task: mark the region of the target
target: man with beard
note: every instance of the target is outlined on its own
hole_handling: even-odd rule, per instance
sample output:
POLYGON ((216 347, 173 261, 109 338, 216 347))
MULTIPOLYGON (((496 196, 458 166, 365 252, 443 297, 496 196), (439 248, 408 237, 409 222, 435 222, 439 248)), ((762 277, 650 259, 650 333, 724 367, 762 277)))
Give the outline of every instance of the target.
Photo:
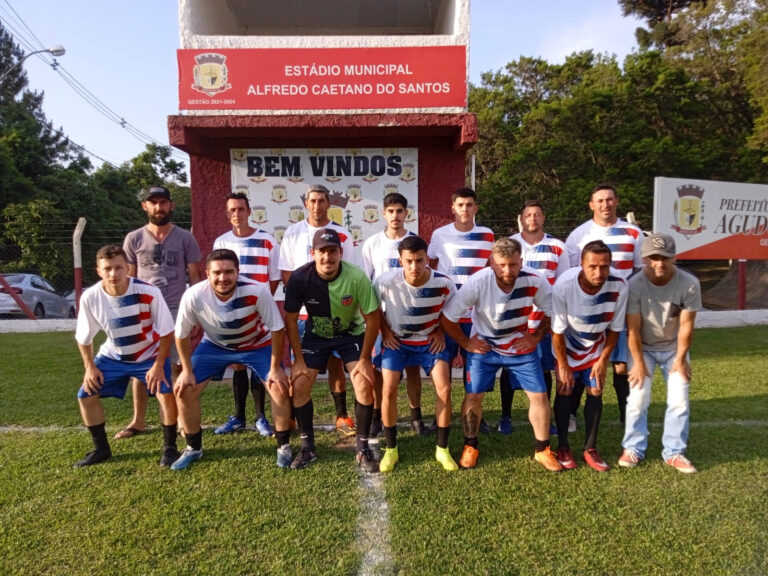
MULTIPOLYGON (((190 286, 200 281, 199 266, 201 255, 197 242, 191 233, 171 223, 170 219, 174 206, 169 189, 156 185, 143 188, 140 194, 142 209, 148 214, 148 225, 128 233, 122 246, 128 257, 128 274, 159 288, 174 320, 177 315, 181 298, 186 288, 188 274, 190 286)), ((132 388, 133 392, 134 412, 132 421, 115 435, 116 439, 128 438, 144 432, 146 428, 147 395, 145 387, 134 378, 132 388)), ((170 353, 172 372, 174 379, 179 374, 178 355, 174 345, 170 353)))
POLYGON ((585 428, 584 461, 594 470, 602 472, 609 470, 609 466, 600 456, 596 449, 597 433, 602 413, 602 395, 608 364, 620 333, 624 328, 627 293, 627 283, 611 271, 612 256, 610 249, 601 239, 587 243, 583 248, 580 267, 568 269, 555 283, 552 301, 553 350, 556 358, 557 392, 554 406, 558 437, 557 459, 565 469, 573 469, 577 465, 569 445, 568 430, 571 411, 570 397, 577 381, 588 391, 584 410, 585 428))
POLYGON ((290 465, 290 452, 286 458, 279 448, 281 440, 287 444, 289 432, 290 409, 289 382, 281 364, 284 336, 284 322, 267 286, 239 276, 239 262, 236 254, 227 248, 211 251, 206 260, 207 280, 189 288, 183 295, 175 328, 176 343, 182 368, 174 386, 179 408, 179 417, 188 445, 170 469, 181 471, 203 456, 200 396, 210 380, 232 364, 242 365, 252 370, 264 383, 270 395, 278 442, 277 465, 283 467, 290 465), (191 354, 190 333, 198 326, 202 328, 204 338, 191 354))
POLYGON ((508 368, 513 385, 518 384, 526 393, 529 399, 529 419, 533 428, 535 443, 534 459, 550 471, 558 471, 562 469, 551 451, 549 438, 550 412, 541 365, 536 349, 544 334, 549 330, 551 310, 551 295, 549 282, 529 268, 523 268, 520 243, 509 238, 502 238, 494 243, 491 251, 490 266, 471 275, 444 308, 440 320, 445 332, 467 351, 467 376, 465 386, 466 393, 461 410, 464 433, 464 448, 458 465, 465 469, 475 468, 479 457, 478 433, 482 416, 482 403, 485 393, 493 391, 496 375, 500 368, 508 368), (528 331, 529 318, 534 306, 543 311, 545 316, 534 333, 528 331), (470 338, 464 334, 458 322, 472 309, 472 332, 470 338))

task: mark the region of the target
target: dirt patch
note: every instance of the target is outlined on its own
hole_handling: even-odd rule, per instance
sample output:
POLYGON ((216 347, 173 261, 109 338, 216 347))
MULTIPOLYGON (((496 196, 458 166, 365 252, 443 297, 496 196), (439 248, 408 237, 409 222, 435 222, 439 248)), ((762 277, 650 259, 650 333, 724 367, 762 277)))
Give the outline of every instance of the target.
MULTIPOLYGON (((734 261, 680 261, 680 266, 697 276, 701 284, 703 307, 710 310, 738 310, 738 263, 734 261)), ((748 261, 746 265, 746 309, 768 309, 768 261, 748 261)))

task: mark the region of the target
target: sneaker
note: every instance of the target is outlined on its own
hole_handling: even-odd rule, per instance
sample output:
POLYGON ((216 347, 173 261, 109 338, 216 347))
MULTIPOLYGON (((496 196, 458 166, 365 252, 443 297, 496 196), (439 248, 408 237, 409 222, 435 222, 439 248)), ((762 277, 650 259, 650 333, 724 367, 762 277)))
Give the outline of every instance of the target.
POLYGON ((163 448, 163 452, 159 464, 162 467, 169 467, 180 457, 180 453, 176 446, 169 446, 163 448))
POLYGON ((512 434, 513 430, 513 425, 510 417, 502 417, 498 423, 497 429, 499 433, 506 435, 512 434))
POLYGON ((229 416, 227 422, 214 430, 214 434, 220 435, 234 433, 234 432, 245 428, 245 422, 234 416, 229 416))
POLYGON ((392 471, 395 467, 399 460, 399 456, 398 447, 392 448, 386 448, 383 455, 379 465, 379 471, 383 473, 387 473, 392 471))
POLYGON ((372 421, 371 428, 369 434, 369 439, 376 439, 383 430, 383 423, 381 419, 377 418, 372 421))
POLYGON ((627 468, 631 468, 635 467, 639 464, 640 460, 639 456, 635 451, 624 449, 618 461, 619 466, 627 468))
POLYGON ((356 458, 357 464, 364 472, 371 473, 379 472, 380 464, 376 459, 371 449, 369 447, 358 452, 356 458))
POLYGON ((302 447, 293 461, 290 465, 290 469, 297 470, 305 468, 318 459, 315 452, 304 447, 302 447))
POLYGON ((479 432, 483 434, 490 434, 491 432, 491 428, 486 421, 482 417, 479 427, 479 432))
POLYGON ((570 448, 561 447, 556 451, 555 455, 557 460, 564 469, 569 470, 577 468, 577 463, 570 448))
POLYGON ((583 457, 588 466, 595 470, 599 472, 604 472, 610 470, 610 466, 604 461, 595 448, 591 448, 583 452, 583 457))
POLYGON ((577 419, 575 415, 570 415, 569 419, 568 432, 571 433, 575 433, 577 430, 577 419))
POLYGON ((534 460, 544 466, 549 471, 555 472, 560 471, 564 468, 557 459, 549 446, 547 448, 534 454, 534 460))
POLYGON ((411 423, 411 427, 414 432, 419 436, 429 436, 430 434, 429 428, 424 424, 422 420, 412 420, 411 423))
POLYGON ((345 417, 337 417, 336 422, 336 429, 343 435, 348 436, 352 436, 356 434, 356 429, 355 424, 352 418, 347 416, 345 417))
POLYGON ((254 427, 262 437, 269 437, 273 436, 274 432, 272 427, 267 419, 263 413, 255 420, 254 427))
POLYGON ((73 465, 77 468, 89 466, 103 462, 111 458, 111 450, 108 446, 106 450, 94 450, 86 454, 84 458, 73 465))
POLYGON ((292 461, 292 455, 291 446, 288 444, 277 448, 277 452, 276 465, 282 468, 290 468, 292 461))
POLYGON ((176 461, 170 466, 171 470, 180 470, 185 469, 191 465, 194 462, 202 458, 203 454, 202 448, 199 450, 194 450, 188 446, 187 446, 176 461))
POLYGON ((437 445, 435 453, 435 458, 442 466, 444 470, 449 471, 456 471, 460 468, 452 457, 447 447, 443 448, 438 446, 437 445))
POLYGON ((688 474, 696 473, 697 469, 693 465, 683 454, 676 454, 670 458, 665 460, 665 464, 671 466, 679 471, 683 473, 688 474))
POLYGON ((478 449, 468 445, 465 445, 462 452, 459 463, 458 464, 460 468, 465 469, 472 469, 476 467, 479 456, 479 451, 478 449))

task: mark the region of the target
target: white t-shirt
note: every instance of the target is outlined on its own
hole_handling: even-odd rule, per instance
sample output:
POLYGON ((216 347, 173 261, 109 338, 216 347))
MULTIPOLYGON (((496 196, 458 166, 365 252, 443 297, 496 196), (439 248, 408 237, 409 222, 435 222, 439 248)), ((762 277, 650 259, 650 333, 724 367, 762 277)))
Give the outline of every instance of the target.
POLYGON ((108 338, 99 349, 98 355, 125 362, 142 362, 156 358, 159 345, 159 340, 173 331, 173 319, 159 289, 150 284, 129 276, 129 287, 122 296, 110 296, 104 289, 101 282, 90 287, 82 294, 75 336, 77 342, 82 345, 90 345, 98 331, 104 331, 108 338))
POLYGON ((223 302, 217 298, 209 281, 202 281, 192 286, 183 295, 176 323, 175 334, 177 338, 187 338, 194 326, 201 325, 204 332, 204 339, 226 349, 240 351, 261 348, 271 343, 271 332, 283 329, 284 323, 267 286, 239 277, 235 291, 227 301, 223 302))
POLYGON ((619 220, 611 226, 605 227, 599 225, 593 220, 589 220, 573 230, 566 240, 566 246, 571 267, 580 267, 581 261, 581 251, 586 244, 595 240, 601 240, 610 248, 612 255, 612 267, 622 278, 626 279, 633 273, 633 269, 642 267, 641 249, 643 237, 641 229, 625 221, 619 220))
POLYGON ((362 249, 362 266, 361 266, 371 280, 375 279, 391 269, 401 267, 399 259, 398 244, 406 237, 414 234, 408 230, 402 238, 390 239, 383 230, 368 238, 364 243, 362 249))
POLYGON ((317 231, 326 228, 332 228, 339 234, 343 252, 342 259, 352 264, 357 264, 352 236, 345 228, 331 221, 327 225, 320 227, 309 226, 308 220, 302 220, 286 228, 281 244, 279 266, 279 270, 293 271, 312 260, 310 253, 314 236, 317 231))
POLYGON ((570 269, 558 278, 553 289, 552 308, 552 329, 555 334, 565 334, 568 363, 572 370, 578 371, 590 368, 598 359, 602 353, 606 340, 606 330, 621 332, 625 327, 625 316, 628 292, 627 284, 625 280, 615 275, 613 270, 599 292, 593 295, 588 294, 579 286, 578 279, 581 267, 570 269))
POLYGON ((267 283, 271 281, 279 281, 281 278, 278 266, 279 258, 278 243, 273 235, 263 230, 256 230, 250 236, 244 237, 235 236, 234 231, 230 231, 220 236, 214 241, 213 249, 230 249, 237 254, 239 261, 239 274, 260 283, 267 283))
POLYGON ((401 343, 412 345, 423 345, 428 343, 430 334, 438 327, 439 315, 447 301, 454 295, 455 289, 453 282, 446 276, 430 269, 430 277, 425 284, 415 287, 406 282, 402 269, 394 269, 386 272, 374 281, 374 287, 384 310, 387 323, 401 343))
POLYGON ((472 308, 473 334, 477 334, 490 343, 495 352, 506 355, 517 355, 531 352, 536 349, 517 350, 514 343, 526 335, 529 317, 535 305, 547 315, 551 315, 551 290, 548 281, 529 268, 523 267, 519 273, 511 293, 505 293, 497 284, 494 272, 491 268, 486 268, 472 275, 446 305, 443 312, 447 319, 457 322, 472 308))

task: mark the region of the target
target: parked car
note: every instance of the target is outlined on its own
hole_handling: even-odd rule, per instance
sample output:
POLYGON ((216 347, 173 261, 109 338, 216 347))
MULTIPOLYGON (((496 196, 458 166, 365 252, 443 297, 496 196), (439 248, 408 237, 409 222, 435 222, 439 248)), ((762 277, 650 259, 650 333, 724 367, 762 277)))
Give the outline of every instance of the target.
MULTIPOLYGON (((37 318, 75 318, 75 306, 73 301, 69 301, 55 290, 48 281, 38 275, 21 273, 11 273, 3 276, 12 289, 34 313, 37 318)), ((0 285, 0 315, 23 315, 24 313, 13 298, 7 291, 4 286, 0 285)))

